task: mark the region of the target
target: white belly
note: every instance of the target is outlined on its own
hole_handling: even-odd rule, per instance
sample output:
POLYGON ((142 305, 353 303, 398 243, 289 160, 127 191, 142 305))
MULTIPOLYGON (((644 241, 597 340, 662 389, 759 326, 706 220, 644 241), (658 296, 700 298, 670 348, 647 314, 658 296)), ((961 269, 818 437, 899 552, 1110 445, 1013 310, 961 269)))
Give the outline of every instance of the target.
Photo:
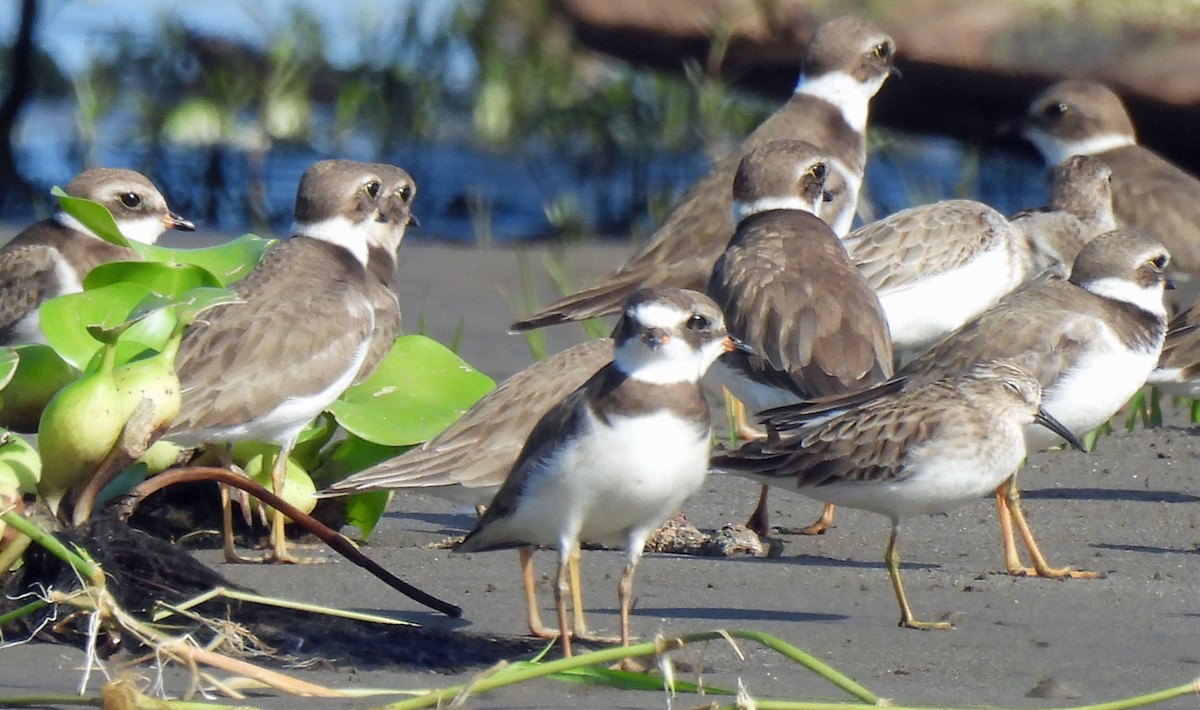
POLYGON ((708 469, 709 435, 707 428, 683 421, 666 411, 649 416, 615 419, 609 425, 593 420, 591 430, 546 464, 546 469, 532 475, 513 514, 501 523, 498 537, 559 549, 577 541, 631 549, 637 555, 645 538, 682 504, 685 498, 700 487, 708 469))

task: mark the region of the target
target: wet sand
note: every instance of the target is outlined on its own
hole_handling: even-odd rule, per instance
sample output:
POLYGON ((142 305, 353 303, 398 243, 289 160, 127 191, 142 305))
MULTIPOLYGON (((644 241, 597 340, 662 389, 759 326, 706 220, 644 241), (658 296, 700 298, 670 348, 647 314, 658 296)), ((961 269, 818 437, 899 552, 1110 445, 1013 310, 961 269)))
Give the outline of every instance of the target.
MULTIPOLYGON (((1109 700, 1186 683, 1200 675, 1200 490, 1197 440, 1180 412, 1169 412, 1170 426, 1103 437, 1092 455, 1068 451, 1035 454, 1021 477, 1029 520, 1051 563, 1105 571, 1106 579, 1055 581, 1004 575, 993 506, 985 499, 945 516, 911 520, 901 530, 900 549, 907 592, 919 618, 953 620, 956 630, 923 632, 896 628, 897 607, 881 560, 889 523, 880 516, 842 509, 832 530, 821 538, 787 537, 782 557, 718 559, 649 554, 638 569, 633 627, 643 638, 724 628, 764 630, 813 653, 894 704, 935 704, 941 706, 1060 707, 1109 700)), ((396 496, 366 553, 413 584, 465 607, 462 624, 440 619, 345 561, 316 566, 266 567, 222 565, 219 550, 197 553, 231 579, 260 591, 304 601, 400 614, 424 622, 504 634, 524 633, 515 552, 456 555, 428 546, 469 527, 473 519, 438 499, 406 494, 396 496)), ((447 342, 462 325, 461 355, 488 373, 502 378, 530 362, 523 338, 505 333, 520 286, 517 253, 409 243, 402 250, 402 291, 406 331, 425 321, 427 334, 447 342)), ((743 642, 744 661, 721 642, 709 642, 680 652, 709 685, 735 689, 740 681, 755 698, 844 698, 836 688, 770 651, 743 642)), ((665 693, 620 691, 538 680, 468 700, 469 708, 668 707, 665 693)), ((35 691, 70 692, 79 683, 81 652, 47 643, 0 649, 0 696, 35 691)), ((703 529, 742 521, 752 506, 757 488, 744 481, 713 476, 685 508, 690 520, 703 529)), ((615 552, 590 552, 583 557, 584 589, 591 627, 610 634, 617 630, 616 585, 622 558, 615 552)), ((336 687, 431 688, 463 682, 472 676, 403 671, 363 671, 334 664, 335 670, 297 670, 297 677, 336 687)), ((576 285, 586 284, 629 255, 628 245, 570 247, 563 256, 576 285)), ((774 524, 793 526, 811 522, 820 506, 800 495, 774 494, 774 524)), ((548 249, 527 250, 542 303, 555 293, 540 264, 548 249)), ((583 338, 580 328, 564 325, 546 332, 553 351, 583 338)), ((304 707, 371 707, 384 701, 377 699, 302 702, 304 707)), ((294 697, 252 697, 251 705, 276 708, 299 707, 294 697)), ((683 695, 672 702, 678 708, 732 700, 683 695)), ((163 682, 175 694, 186 689, 186 674, 172 669, 163 682)), ((1190 696, 1155 707, 1196 708, 1200 700, 1190 696)), ((541 552, 539 570, 551 573, 551 554, 541 552)), ((552 618, 548 584, 544 587, 545 618, 552 618)), ((129 671, 150 680, 155 671, 145 666, 129 671)))

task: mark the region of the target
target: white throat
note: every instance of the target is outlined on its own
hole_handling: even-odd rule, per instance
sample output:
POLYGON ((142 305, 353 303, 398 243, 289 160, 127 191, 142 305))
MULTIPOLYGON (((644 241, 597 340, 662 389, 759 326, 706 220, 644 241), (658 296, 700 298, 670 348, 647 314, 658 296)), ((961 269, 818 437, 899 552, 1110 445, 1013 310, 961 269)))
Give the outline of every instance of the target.
POLYGON ((1035 128, 1026 131, 1026 138, 1035 145, 1048 165, 1058 165, 1075 155, 1097 155, 1111 150, 1137 144, 1134 136, 1128 134, 1106 133, 1076 140, 1064 141, 1053 137, 1035 128))
POLYGON ((1098 296, 1112 300, 1131 304, 1147 312, 1165 319, 1166 311, 1162 286, 1141 287, 1128 280, 1112 277, 1106 277, 1081 284, 1082 288, 1098 296))
POLYGON ((789 196, 787 197, 768 197, 748 202, 734 200, 732 204, 733 220, 735 225, 740 224, 742 220, 762 212, 781 209, 802 211, 811 214, 816 214, 818 205, 807 201, 798 196, 789 196))
MULTIPOLYGON (((150 216, 133 220, 116 221, 117 226, 120 232, 128 239, 145 244, 154 244, 165 230, 162 220, 156 217, 150 216)), ((104 241, 101 237, 89 229, 81 222, 66 212, 59 211, 55 214, 54 218, 57 223, 64 227, 86 235, 92 238, 104 241)))
POLYGON ((369 219, 358 223, 352 222, 344 216, 335 216, 321 221, 307 224, 295 224, 292 231, 293 235, 313 238, 342 247, 351 253, 363 266, 367 265, 369 253, 368 243, 371 239, 374 221, 369 219))
POLYGON ((860 134, 865 132, 868 120, 870 99, 878 92, 887 76, 885 75, 870 83, 859 82, 847 73, 838 71, 829 73, 810 79, 802 74, 795 89, 795 93, 807 95, 823 100, 837 108, 848 125, 860 134))
POLYGON ((718 340, 707 344, 699 350, 694 349, 682 339, 673 337, 667 343, 652 351, 641 339, 635 338, 614 347, 614 363, 617 368, 632 379, 651 384, 665 385, 683 383, 696 383, 701 379, 709 367, 724 351, 724 341, 718 340))

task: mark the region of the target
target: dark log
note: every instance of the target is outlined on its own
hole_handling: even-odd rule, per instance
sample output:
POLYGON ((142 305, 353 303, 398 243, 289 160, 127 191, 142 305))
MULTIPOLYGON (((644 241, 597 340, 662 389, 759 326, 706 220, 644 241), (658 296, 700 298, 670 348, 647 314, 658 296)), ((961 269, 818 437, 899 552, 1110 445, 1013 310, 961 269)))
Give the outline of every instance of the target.
MULTIPOLYGON (((903 79, 890 81, 873 103, 872 119, 876 124, 912 132, 941 134, 979 143, 1018 142, 996 135, 1000 125, 1019 116, 1037 91, 1066 77, 1104 81, 1124 98, 1138 128, 1140 141, 1200 174, 1200 142, 1194 139, 1200 110, 1200 12, 1182 19, 1102 11, 1118 4, 1082 3, 1057 15, 1026 0, 908 0, 871 6, 869 16, 896 39, 903 79)), ((584 45, 635 64, 677 72, 693 60, 737 86, 784 99, 795 86, 799 59, 814 28, 832 12, 851 13, 866 3, 795 0, 558 0, 558 6, 584 45)))

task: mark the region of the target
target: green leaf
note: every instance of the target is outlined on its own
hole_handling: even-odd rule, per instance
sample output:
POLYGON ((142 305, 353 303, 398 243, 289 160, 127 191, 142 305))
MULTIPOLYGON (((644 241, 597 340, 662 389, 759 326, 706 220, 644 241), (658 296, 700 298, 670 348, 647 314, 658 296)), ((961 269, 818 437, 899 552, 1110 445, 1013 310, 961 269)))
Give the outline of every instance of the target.
POLYGON ((217 277, 203 268, 192 264, 174 262, 138 261, 122 261, 100 265, 87 274, 83 282, 84 289, 88 290, 121 282, 130 282, 142 284, 158 295, 171 297, 180 296, 190 289, 201 287, 219 287, 223 285, 217 277))
POLYGON ((342 427, 361 438, 380 444, 395 446, 410 445, 428 440, 444 429, 480 398, 494 387, 494 382, 436 341, 421 335, 400 336, 370 378, 345 392, 330 408, 342 427))
POLYGON ((51 194, 57 198, 60 208, 65 212, 76 219, 91 231, 105 240, 119 246, 132 247, 136 243, 126 238, 120 231, 110 212, 102 205, 93 201, 68 195, 60 188, 56 186, 51 189, 51 194))
POLYGON ((15 371, 3 392, 3 405, 0 409, 0 426, 24 432, 37 431, 42 409, 57 391, 77 378, 78 371, 63 360, 53 348, 42 344, 23 344, 14 349, 19 359, 15 371))
POLYGON ((329 456, 312 474, 313 481, 320 489, 378 463, 403 453, 408 447, 388 446, 370 442, 350 434, 338 443, 329 456))
POLYGON ((226 288, 217 288, 201 287, 190 290, 176 301, 175 313, 180 320, 189 324, 195 320, 199 314, 211 308, 221 305, 240 302, 240 297, 233 291, 226 288))
POLYGON ((119 283, 88 291, 60 296, 45 302, 40 306, 39 313, 40 324, 47 341, 64 360, 81 371, 100 348, 101 343, 89 333, 89 328, 107 330, 124 324, 128 316, 151 291, 145 286, 132 283, 119 283))
POLYGON ((195 265, 215 276, 221 286, 227 286, 241 278, 251 271, 260 260, 262 255, 276 240, 263 238, 252 234, 247 234, 230 241, 216 246, 194 249, 173 249, 152 245, 133 243, 130 247, 145 260, 150 261, 195 265))
POLYGON ((374 528, 384 513, 391 495, 390 491, 371 491, 356 494, 346 497, 345 504, 346 523, 358 528, 364 540, 368 539, 374 528))
POLYGON ((20 357, 17 351, 12 347, 2 347, 0 350, 0 389, 6 387, 13 378, 19 366, 20 357))

